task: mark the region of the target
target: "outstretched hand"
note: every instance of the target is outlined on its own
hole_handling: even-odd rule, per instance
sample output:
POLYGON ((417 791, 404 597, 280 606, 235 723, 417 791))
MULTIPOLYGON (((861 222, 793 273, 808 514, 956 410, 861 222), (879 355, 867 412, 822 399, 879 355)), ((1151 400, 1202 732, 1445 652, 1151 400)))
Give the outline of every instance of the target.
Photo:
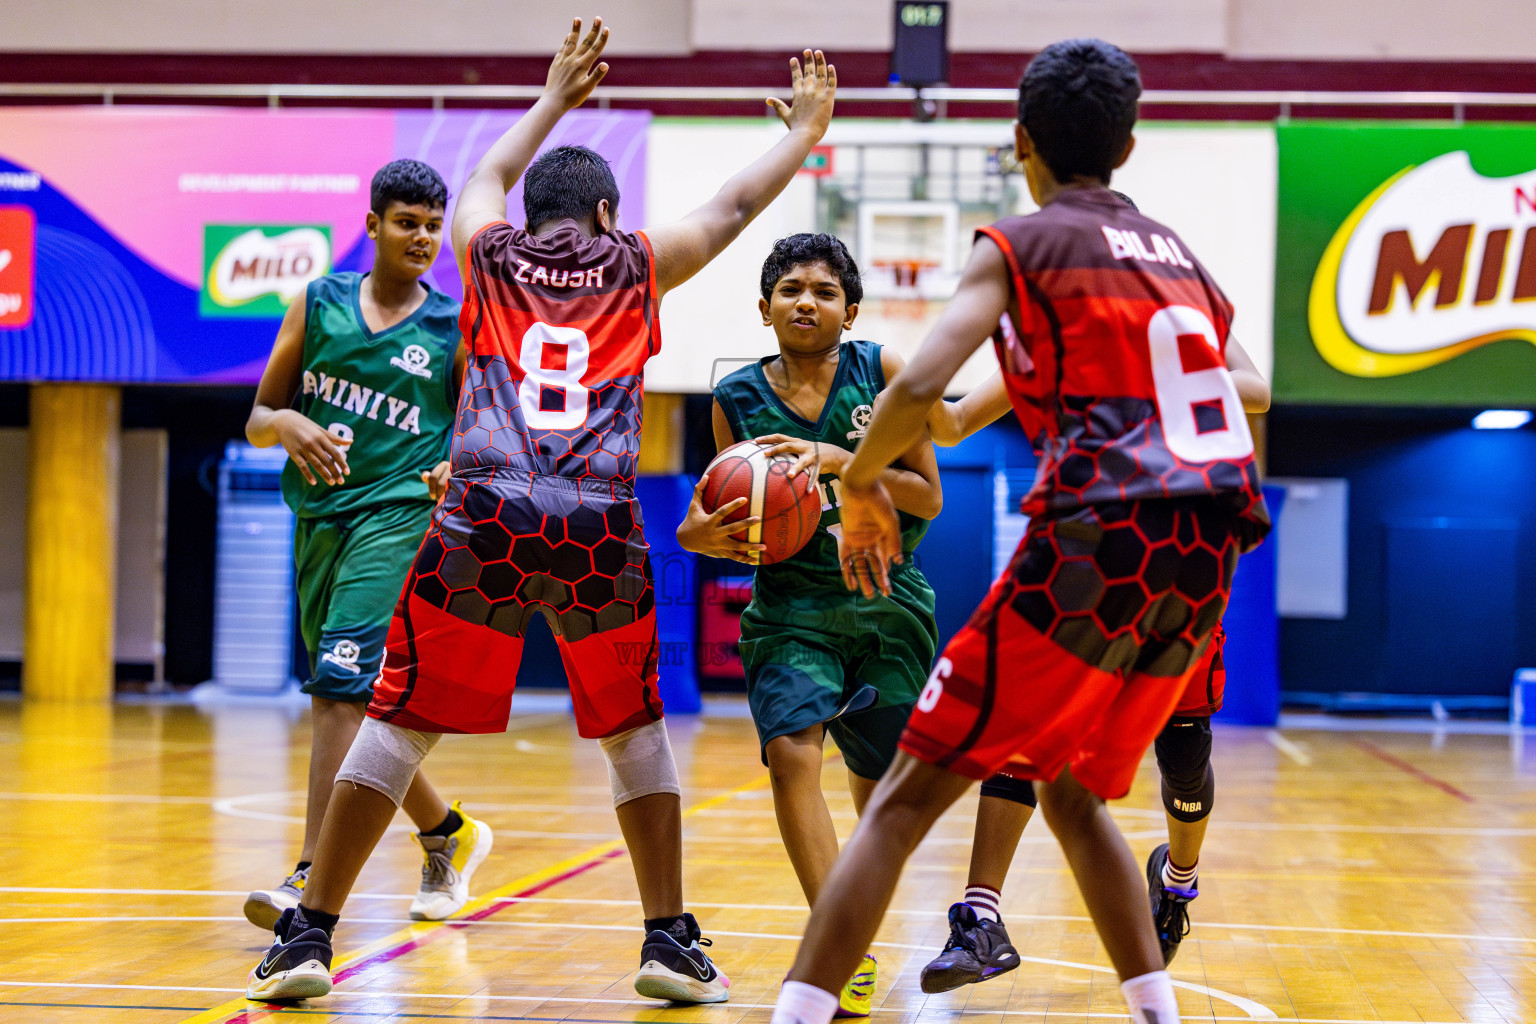
POLYGON ((565 110, 573 109, 585 101, 610 68, 606 62, 597 62, 609 39, 609 30, 603 26, 601 17, 596 17, 584 38, 581 34, 582 19, 573 19, 572 29, 563 42, 550 67, 545 88, 545 95, 557 101, 565 110))
POLYGON ((828 63, 822 51, 805 50, 803 54, 804 67, 799 59, 791 58, 792 102, 788 105, 776 97, 765 100, 791 131, 799 129, 808 131, 817 141, 826 133, 832 114, 837 81, 835 67, 828 63))
POLYGON ((839 558, 845 586, 870 598, 877 593, 886 596, 890 595, 889 566, 892 561, 900 564, 903 560, 899 519, 891 498, 884 485, 877 481, 866 488, 849 488, 845 479, 840 504, 839 558))

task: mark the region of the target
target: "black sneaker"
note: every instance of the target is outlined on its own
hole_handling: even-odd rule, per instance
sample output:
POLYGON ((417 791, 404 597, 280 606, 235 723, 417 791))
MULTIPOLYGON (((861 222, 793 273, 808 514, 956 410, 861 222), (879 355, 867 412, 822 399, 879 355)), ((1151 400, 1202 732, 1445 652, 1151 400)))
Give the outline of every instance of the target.
POLYGON ((1147 874, 1149 897, 1153 921, 1160 945, 1165 969, 1172 962, 1184 937, 1188 935, 1190 926, 1186 905, 1199 895, 1197 888, 1187 890, 1165 887, 1162 875, 1163 866, 1167 862, 1169 846, 1165 843, 1154 849, 1147 863, 1147 874))
POLYGON ((330 972, 332 953, 330 937, 323 929, 316 927, 306 928, 284 941, 291 928, 297 911, 291 908, 284 911, 274 928, 276 940, 263 959, 249 974, 245 994, 248 999, 264 1001, 284 1001, 311 998, 328 994, 332 987, 330 972))
POLYGON ((730 981, 712 962, 700 947, 712 945, 710 940, 702 937, 692 914, 684 914, 686 946, 673 932, 658 930, 649 932, 645 937, 641 953, 641 965, 635 980, 635 990, 644 997, 684 1003, 711 1003, 728 1001, 730 981))
POLYGON ((951 906, 948 916, 951 928, 950 937, 942 952, 922 969, 920 981, 922 991, 931 994, 948 991, 966 984, 976 983, 1017 968, 1021 962, 1021 958, 1011 943, 1001 920, 995 921, 979 919, 971 905, 962 901, 951 906))

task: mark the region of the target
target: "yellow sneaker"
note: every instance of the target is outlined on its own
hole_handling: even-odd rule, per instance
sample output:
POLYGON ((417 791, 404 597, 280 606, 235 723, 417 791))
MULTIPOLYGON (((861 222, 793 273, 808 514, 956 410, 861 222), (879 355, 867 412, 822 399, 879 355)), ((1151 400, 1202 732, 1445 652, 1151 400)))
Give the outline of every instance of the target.
POLYGON ((412 838, 423 848, 424 863, 420 888, 409 909, 409 916, 415 920, 439 920, 447 918, 464 906, 468 899, 469 880, 490 852, 493 844, 493 834, 484 822, 477 821, 464 812, 459 801, 454 801, 452 810, 458 812, 463 820, 461 827, 448 837, 413 834, 412 838))
POLYGON ((834 1012, 834 1017, 842 1018, 855 1017, 866 1017, 870 1015, 872 1006, 872 999, 877 983, 877 962, 875 957, 869 954, 865 954, 859 968, 843 988, 840 994, 838 1009, 834 1012))

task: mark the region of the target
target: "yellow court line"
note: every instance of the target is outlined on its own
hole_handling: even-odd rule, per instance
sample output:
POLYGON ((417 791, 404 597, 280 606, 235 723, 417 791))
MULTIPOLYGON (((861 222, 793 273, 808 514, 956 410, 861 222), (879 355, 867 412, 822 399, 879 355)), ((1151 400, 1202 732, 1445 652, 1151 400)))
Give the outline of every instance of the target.
MULTIPOLYGON (((597 845, 554 864, 526 875, 470 901, 455 917, 444 920, 416 923, 349 953, 332 964, 333 974, 349 963, 369 957, 446 926, 488 907, 505 897, 527 889, 624 847, 623 839, 615 839, 597 845)), ((268 1009, 271 1005, 242 996, 186 1019, 179 1024, 214 1024, 250 1010, 252 1022, 273 1013, 281 1013, 283 1009, 268 1009)), ((766 773, 754 780, 706 799, 684 810, 681 817, 687 818, 725 803, 739 794, 768 785, 769 778, 766 773)))

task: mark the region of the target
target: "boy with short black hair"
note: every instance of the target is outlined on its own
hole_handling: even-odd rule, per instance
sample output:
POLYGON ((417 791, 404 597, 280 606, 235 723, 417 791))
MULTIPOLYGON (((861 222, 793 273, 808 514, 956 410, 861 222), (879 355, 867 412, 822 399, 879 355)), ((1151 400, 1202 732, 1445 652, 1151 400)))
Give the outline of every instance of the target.
MULTIPOLYGON (((1211 762, 1211 716, 1222 707, 1226 677, 1223 628, 1217 625, 1170 719, 1154 742, 1170 841, 1154 848, 1147 862, 1149 902, 1165 966, 1171 963, 1189 929, 1188 905, 1197 895, 1197 867, 1215 795, 1215 780, 1211 762)), ((950 935, 942 952, 922 969, 920 980, 924 992, 935 993, 994 978, 1019 966, 1021 959, 1010 941, 1001 914, 1001 890, 1024 829, 1037 803, 1032 783, 1009 775, 1006 768, 981 784, 968 878, 963 900, 949 907, 950 935)), ((937 446, 952 446, 1010 412, 1008 392, 1002 373, 996 373, 959 401, 938 403, 929 414, 928 427, 937 446)), ((1245 413, 1262 413, 1270 407, 1271 388, 1236 339, 1229 336, 1224 356, 1245 413)), ((1043 423, 1028 429, 1032 444, 1043 437, 1043 423)), ((1135 210, 1136 204, 1122 193, 1113 192, 1135 210)))
MULTIPOLYGON (((247 425, 247 439, 259 448, 281 443, 291 456, 280 481, 285 499, 297 516, 294 545, 301 632, 309 654, 311 675, 302 686, 312 705, 311 752, 304 840, 298 866, 278 887, 250 893, 243 909, 250 922, 269 930, 302 896, 337 771, 360 726, 380 668, 391 608, 448 477, 447 451, 465 358, 459 335, 457 302, 419 282, 438 254, 448 190, 435 169, 417 160, 396 160, 375 173, 365 227, 375 246, 374 266, 369 273, 333 273, 313 281, 289 307, 265 369, 247 425)), ((423 775, 415 776, 401 806, 416 825, 425 860, 420 890, 409 911, 415 919, 445 919, 467 902, 469 879, 492 847, 491 830, 441 799, 423 775)))
POLYGON ((1176 1024, 1180 1014, 1149 912, 1143 874, 1104 805, 1127 792, 1145 750, 1170 716, 1223 611, 1238 554, 1257 544, 1269 528, 1250 437, 1223 355, 1232 305, 1172 231, 1132 210, 1107 189, 1112 172, 1130 156, 1140 83, 1136 64, 1121 50, 1099 40, 1073 40, 1048 46, 1024 71, 1014 145, 1039 212, 981 228, 954 298, 907 369, 894 380, 843 480, 844 577, 867 594, 889 591, 888 562, 901 559, 900 525, 880 475, 923 431, 929 412, 956 371, 983 341, 993 338, 1014 409, 1045 426, 1042 465, 1023 507, 1032 520, 1008 569, 938 659, 888 770, 822 891, 772 1024, 826 1024, 837 1006, 837 991, 879 923, 907 858, 941 813, 972 784, 1003 767, 1036 781, 1040 805, 1066 856, 1137 1024, 1176 1024))
MULTIPOLYGON (((821 787, 823 745, 829 732, 843 754, 856 809, 861 809, 895 754, 897 742, 931 664, 937 641, 933 591, 915 564, 904 564, 892 574, 891 594, 868 602, 842 587, 838 558, 840 474, 854 455, 846 446, 860 438, 880 392, 904 363, 892 350, 866 341, 842 341, 857 315, 862 292, 857 266, 841 240, 826 234, 801 234, 777 240, 760 274, 762 324, 773 327, 780 350, 728 375, 714 388, 713 431, 719 450, 748 438, 797 458, 790 475, 810 472, 823 498, 822 520, 808 544, 792 557, 756 568, 751 602, 741 617, 741 652, 751 710, 771 782, 780 832, 808 903, 814 904, 839 847, 821 787)), ((943 503, 933 446, 922 438, 882 475, 901 517, 903 551, 910 556, 943 503)), ((748 499, 730 501, 711 514, 703 511, 701 479, 677 538, 685 549, 756 564, 758 546, 730 538, 744 524, 723 522, 748 499)), ((876 960, 867 954, 841 991, 838 1016, 868 1016, 876 980, 876 960)))
POLYGON ((564 114, 584 102, 609 68, 599 60, 610 34, 596 18, 585 36, 577 19, 551 63, 543 95, 480 159, 456 204, 451 233, 466 292, 461 324, 472 353, 451 454, 453 476, 395 607, 384 666, 365 721, 337 777, 347 781, 327 810, 309 885, 299 905, 277 922, 274 946, 247 979, 250 998, 306 998, 330 991, 331 936, 351 888, 423 759, 444 732, 499 732, 505 730, 527 621, 542 613, 555 632, 570 681, 578 733, 597 741, 608 764, 615 811, 635 873, 644 928, 635 991, 650 998, 696 1003, 727 1001, 729 981, 707 956, 698 922, 683 907, 680 784, 659 701, 655 596, 642 520, 633 487, 639 450, 644 365, 661 347, 658 307, 666 293, 692 277, 727 246, 794 177, 832 118, 837 73, 819 51, 791 61, 793 104, 769 100, 788 134, 682 220, 641 231, 618 230, 618 191, 603 159, 565 146, 535 160, 540 146, 564 114), (507 193, 526 172, 525 229, 508 222, 507 193))

